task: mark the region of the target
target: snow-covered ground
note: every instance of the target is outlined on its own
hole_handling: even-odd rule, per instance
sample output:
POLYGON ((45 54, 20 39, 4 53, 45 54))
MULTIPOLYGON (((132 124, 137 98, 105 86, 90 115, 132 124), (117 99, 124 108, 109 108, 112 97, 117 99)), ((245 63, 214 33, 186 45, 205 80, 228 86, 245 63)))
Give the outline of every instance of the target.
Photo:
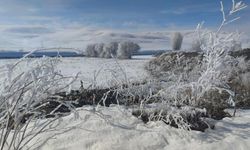
MULTIPOLYGON (((150 60, 151 56, 137 56, 130 60, 120 60, 110 59, 94 58, 80 57, 64 58, 60 58, 61 62, 58 64, 58 68, 64 76, 73 76, 79 73, 79 77, 77 79, 74 83, 72 89, 76 89, 80 87, 80 81, 82 80, 85 86, 87 87, 94 83, 98 86, 108 86, 112 84, 116 80, 126 80, 126 78, 131 81, 143 80, 147 75, 144 69, 144 64, 150 60)), ((11 63, 15 63, 18 59, 0 59, 0 65, 11 63)), ((28 66, 22 65, 23 69, 24 69, 28 66)))
MULTIPOLYGON (((67 76, 67 75, 71 75, 76 73, 79 72, 79 80, 83 81, 85 85, 89 85, 93 83, 95 80, 95 75, 96 77, 96 84, 99 86, 106 86, 111 85, 113 81, 117 79, 120 80, 124 80, 127 78, 130 80, 137 80, 144 79, 147 75, 144 69, 144 67, 145 63, 149 61, 151 59, 140 59, 136 58, 131 60, 117 60, 113 59, 91 58, 63 58, 61 63, 59 65, 59 69, 63 72, 61 73, 67 76)), ((77 80, 75 84, 77 88, 78 87, 80 86, 80 82, 78 81, 77 80)))
MULTIPOLYGON (((192 131, 189 132, 173 128, 168 126, 162 122, 150 122, 146 124, 131 115, 131 110, 128 110, 123 107, 114 105, 114 106, 108 108, 100 107, 98 109, 88 106, 78 109, 80 117, 79 119, 75 119, 74 114, 64 117, 64 121, 58 126, 54 132, 45 133, 36 138, 41 138, 43 141, 49 138, 49 140, 40 148, 43 150, 88 150, 129 150, 133 149, 140 150, 190 150, 188 149, 197 150, 213 150, 217 149, 224 150, 248 150, 250 147, 250 110, 240 110, 235 118, 224 118, 223 120, 215 122, 215 130, 209 129, 204 132, 192 131), (55 137, 51 135, 56 133, 55 137)), ((37 142, 35 146, 40 146, 37 142)))
MULTIPOLYGON (((78 118, 73 114, 63 117, 63 120, 56 127, 53 131, 42 133, 26 146, 34 146, 30 149, 55 150, 122 150, 129 150, 133 149, 140 150, 185 150, 189 149, 196 150, 212 150, 216 149, 225 150, 246 150, 250 149, 250 110, 239 110, 236 117, 230 118, 225 118, 219 121, 215 121, 215 130, 209 129, 204 132, 192 131, 189 132, 170 127, 162 122, 150 122, 145 124, 139 119, 131 115, 131 110, 121 106, 114 105, 108 108, 102 107, 85 106, 77 110, 79 116, 78 118)), ((94 81, 94 76, 100 69, 100 72, 96 79, 96 83, 101 86, 106 86, 112 83, 109 82, 115 81, 113 77, 121 79, 127 78, 133 80, 140 80, 146 78, 147 74, 143 68, 146 62, 150 60, 149 58, 135 58, 131 60, 121 60, 92 58, 62 58, 59 67, 63 74, 67 76, 80 72, 78 81, 74 84, 74 88, 80 87, 79 80, 83 80, 86 86, 90 85, 94 81)), ((18 60, 0 60, 0 64, 12 63, 18 60)))

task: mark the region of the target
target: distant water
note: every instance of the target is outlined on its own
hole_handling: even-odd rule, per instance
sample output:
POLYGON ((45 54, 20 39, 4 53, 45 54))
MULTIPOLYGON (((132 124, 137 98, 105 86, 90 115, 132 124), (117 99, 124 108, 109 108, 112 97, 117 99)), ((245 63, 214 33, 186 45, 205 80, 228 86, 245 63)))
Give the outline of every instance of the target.
MULTIPOLYGON (((78 57, 83 56, 75 52, 65 51, 57 52, 59 51, 38 51, 36 52, 35 52, 29 55, 28 57, 35 58, 44 57, 42 56, 55 57, 59 56, 64 57, 78 57)), ((29 53, 29 52, 12 51, 0 51, 0 59, 16 59, 21 58, 29 53)))
MULTIPOLYGON (((83 55, 73 51, 36 51, 28 56, 28 57, 33 58, 37 58, 45 56, 51 57, 55 57, 59 56, 64 57, 81 57, 85 55, 83 55)), ((21 58, 29 53, 30 52, 16 51, 0 51, 0 59, 16 59, 21 58)), ((134 56, 148 55, 153 56, 161 54, 167 51, 161 50, 142 50, 134 54, 134 56)))
POLYGON ((166 52, 166 50, 142 50, 138 52, 133 55, 149 55, 156 56, 166 52))

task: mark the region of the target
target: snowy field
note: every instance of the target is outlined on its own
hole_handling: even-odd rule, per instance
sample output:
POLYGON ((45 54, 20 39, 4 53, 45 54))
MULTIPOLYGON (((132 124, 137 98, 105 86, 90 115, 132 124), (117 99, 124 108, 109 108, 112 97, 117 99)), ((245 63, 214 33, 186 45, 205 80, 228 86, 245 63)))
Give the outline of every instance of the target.
MULTIPOLYGON (((146 124, 131 114, 131 110, 120 106, 114 105, 108 108, 100 107, 86 106, 77 110, 79 118, 72 114, 63 118, 60 124, 56 126, 55 130, 43 133, 37 137, 27 146, 34 146, 30 149, 55 150, 129 150, 133 149, 138 150, 184 150, 188 149, 199 150, 212 150, 216 149, 225 150, 248 150, 250 147, 250 110, 239 110, 234 118, 225 118, 219 121, 214 121, 216 130, 208 129, 204 132, 192 131, 185 131, 168 126, 162 122, 150 122, 146 124), (42 143, 36 141, 46 141, 42 143)), ((63 75, 68 76, 80 73, 76 83, 74 83, 73 88, 79 88, 81 79, 87 87, 96 81, 98 86, 109 86, 114 81, 114 77, 117 79, 127 79, 136 81, 145 79, 147 75, 144 69, 144 65, 151 59, 146 57, 137 57, 130 60, 120 60, 92 58, 62 58, 59 67, 63 75), (95 76, 100 71, 95 80, 95 76)), ((0 60, 1 65, 18 61, 16 60, 0 60)))
MULTIPOLYGON (((136 56, 131 60, 120 60, 110 59, 94 58, 80 57, 64 58, 60 58, 60 63, 58 64, 58 68, 64 76, 74 76, 79 73, 78 79, 74 83, 72 88, 77 90, 80 86, 80 81, 83 81, 85 87, 87 87, 94 83, 98 86, 102 87, 106 87, 113 84, 114 80, 126 80, 126 78, 131 81, 136 81, 145 79, 147 75, 144 69, 144 64, 150 60, 151 56, 136 56)), ((0 65, 11 63, 15 63, 18 59, 0 59, 0 65)), ((24 64, 22 70, 26 68, 24 64)))

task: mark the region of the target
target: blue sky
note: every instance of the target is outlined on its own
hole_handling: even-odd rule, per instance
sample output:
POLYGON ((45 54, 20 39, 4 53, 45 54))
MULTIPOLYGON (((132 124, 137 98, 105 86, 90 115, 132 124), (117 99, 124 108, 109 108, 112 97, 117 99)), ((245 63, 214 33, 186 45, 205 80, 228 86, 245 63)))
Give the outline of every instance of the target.
MULTIPOLYGON (((200 21, 205 21, 206 28, 214 28, 219 25, 221 20, 220 5, 219 0, 0 0, 0 32, 8 37, 12 37, 18 40, 18 36, 25 38, 36 38, 39 36, 54 33, 59 30, 74 28, 84 28, 101 29, 118 30, 132 32, 136 31, 167 30, 182 30, 193 29, 200 21)), ((250 32, 248 28, 250 24, 250 9, 248 7, 239 14, 243 19, 239 20, 238 22, 228 26, 229 29, 237 28, 245 32, 250 32)), ((226 10, 231 9, 231 0, 223 0, 226 10)), ((245 4, 250 4, 250 0, 244 0, 245 4)), ((4 39, 0 39, 0 43, 7 43, 3 41, 4 39)))

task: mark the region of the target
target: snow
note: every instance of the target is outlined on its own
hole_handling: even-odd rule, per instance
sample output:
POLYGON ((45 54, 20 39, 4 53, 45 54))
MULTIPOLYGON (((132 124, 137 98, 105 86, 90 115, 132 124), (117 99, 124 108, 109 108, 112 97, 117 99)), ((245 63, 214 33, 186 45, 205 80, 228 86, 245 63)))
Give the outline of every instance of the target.
POLYGON ((65 58, 61 59, 63 61, 62 62, 59 66, 60 71, 61 69, 63 75, 69 76, 78 72, 80 73, 79 76, 78 81, 75 82, 74 87, 76 88, 80 86, 80 80, 84 81, 84 85, 89 85, 93 83, 94 81, 94 75, 98 74, 96 79, 97 86, 104 86, 106 87, 113 83, 114 77, 111 73, 116 73, 118 78, 126 79, 124 78, 126 77, 132 81, 143 79, 147 76, 146 71, 145 73, 144 67, 145 63, 149 61, 151 59, 143 59, 121 60, 110 59, 94 58, 88 58, 84 57, 82 58, 65 58), (124 74, 120 72, 124 72, 126 74, 124 74), (99 70, 100 72, 98 75, 99 70))
POLYGON ((151 55, 136 55, 131 57, 134 59, 149 59, 154 57, 151 55))
MULTIPOLYGON (((75 81, 72 87, 74 89, 78 89, 80 86, 80 81, 81 79, 86 87, 90 86, 94 81, 97 85, 96 86, 106 87, 110 85, 114 82, 114 75, 112 75, 112 73, 116 75, 119 80, 125 80, 125 78, 127 78, 132 81, 136 81, 145 79, 147 75, 146 70, 145 72, 144 67, 145 63, 149 61, 151 57, 142 56, 136 57, 135 55, 135 58, 131 60, 118 60, 112 59, 96 58, 78 57, 64 58, 60 58, 61 62, 58 67, 58 68, 64 76, 73 76, 79 73, 79 77, 78 77, 77 81, 75 81), (97 75, 96 80, 94 78, 95 75, 97 75)), ((6 60, 4 59, 0 59, 0 64, 2 65, 10 63, 13 63, 17 61, 17 59, 10 59, 6 60)), ((23 65, 23 69, 25 69, 27 65, 23 65)), ((31 62, 34 59, 30 59, 31 62)))
MULTIPOLYGON (((195 149, 204 150, 212 150, 216 149, 227 150, 248 150, 250 147, 250 110, 240 110, 236 117, 232 118, 225 118, 220 121, 215 121, 216 126, 215 130, 209 129, 204 133, 196 131, 185 131, 173 128, 168 126, 162 122, 150 122, 146 124, 143 123, 135 117, 131 115, 131 110, 125 108, 121 106, 114 105, 108 108, 102 107, 95 108, 88 106, 78 109, 80 118, 76 120, 73 114, 65 117, 62 123, 54 132, 59 133, 41 147, 42 150, 66 150, 70 149, 79 150, 85 149, 94 150, 100 149, 105 150, 129 150, 133 149, 142 150, 160 150, 164 149, 177 150, 195 149), (61 131, 68 130, 65 132, 61 131)), ((44 140, 52 133, 46 133, 38 137, 44 140)))

